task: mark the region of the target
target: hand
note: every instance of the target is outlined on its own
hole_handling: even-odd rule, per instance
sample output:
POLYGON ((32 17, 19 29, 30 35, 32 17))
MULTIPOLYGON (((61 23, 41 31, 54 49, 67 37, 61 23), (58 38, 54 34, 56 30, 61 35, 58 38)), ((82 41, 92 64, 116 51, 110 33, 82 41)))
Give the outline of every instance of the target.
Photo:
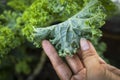
POLYGON ((67 55, 66 60, 68 64, 68 65, 63 61, 62 60, 58 55, 55 49, 51 44, 49 41, 45 40, 42 43, 43 48, 46 54, 49 58, 57 74, 61 80, 120 80, 120 70, 114 67, 109 65, 97 55, 96 51, 93 46, 90 42, 83 38, 80 41, 81 47, 81 51, 78 51, 78 53, 71 57, 72 56, 68 56, 67 55))

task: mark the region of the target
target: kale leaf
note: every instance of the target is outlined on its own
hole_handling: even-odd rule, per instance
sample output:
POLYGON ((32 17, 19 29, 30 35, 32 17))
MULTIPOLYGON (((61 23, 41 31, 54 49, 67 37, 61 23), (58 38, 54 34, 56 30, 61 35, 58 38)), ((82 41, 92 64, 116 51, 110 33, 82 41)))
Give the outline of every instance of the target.
POLYGON ((85 38, 90 39, 88 40, 93 40, 98 38, 102 35, 100 30, 98 29, 106 22, 104 22, 106 15, 104 13, 104 8, 98 0, 90 0, 90 2, 78 13, 67 20, 61 23, 55 25, 49 26, 45 28, 33 28, 34 30, 33 34, 30 36, 33 40, 34 44, 39 47, 42 40, 46 39, 50 40, 50 42, 54 45, 60 56, 72 55, 78 51, 76 50, 80 48, 79 44, 80 38, 84 37, 85 38))

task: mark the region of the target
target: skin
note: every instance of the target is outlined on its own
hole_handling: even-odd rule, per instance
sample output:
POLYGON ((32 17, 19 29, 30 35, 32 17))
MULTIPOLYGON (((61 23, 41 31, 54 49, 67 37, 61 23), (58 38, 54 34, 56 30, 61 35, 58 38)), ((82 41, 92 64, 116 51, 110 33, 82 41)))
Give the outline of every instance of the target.
POLYGON ((49 41, 45 40, 42 41, 42 45, 44 50, 46 54, 50 60, 57 74, 61 80, 120 80, 120 70, 108 64, 102 59, 98 56, 96 51, 92 44, 87 40, 85 38, 81 38, 80 42, 81 50, 78 50, 77 54, 75 54, 75 55, 71 57, 72 56, 68 56, 67 55, 66 60, 68 64, 65 63, 58 55, 58 54, 55 49, 49 41))

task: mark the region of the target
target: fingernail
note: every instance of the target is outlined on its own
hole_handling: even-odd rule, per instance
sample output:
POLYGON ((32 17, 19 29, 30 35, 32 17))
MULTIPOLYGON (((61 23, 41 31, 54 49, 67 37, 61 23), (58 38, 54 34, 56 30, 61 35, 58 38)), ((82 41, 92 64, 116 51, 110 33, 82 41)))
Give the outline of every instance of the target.
POLYGON ((42 47, 44 44, 48 44, 48 41, 47 40, 43 40, 42 43, 42 47))
POLYGON ((81 38, 80 42, 81 48, 83 51, 88 50, 89 49, 89 45, 86 39, 85 38, 81 38))

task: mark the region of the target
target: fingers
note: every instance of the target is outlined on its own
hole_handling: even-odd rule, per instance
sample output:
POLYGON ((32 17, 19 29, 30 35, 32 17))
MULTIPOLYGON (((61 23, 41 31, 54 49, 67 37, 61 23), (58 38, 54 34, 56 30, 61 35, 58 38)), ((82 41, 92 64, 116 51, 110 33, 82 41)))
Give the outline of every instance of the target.
POLYGON ((97 53, 95 49, 90 41, 87 42, 90 44, 90 48, 94 51, 95 55, 98 57, 100 64, 105 64, 106 63, 97 53))
POLYGON ((91 43, 86 40, 85 38, 81 38, 80 43, 82 54, 81 53, 83 61, 83 62, 85 66, 88 70, 91 70, 95 68, 99 68, 100 64, 98 56, 94 48, 91 43))
POLYGON ((62 80, 69 80, 71 78, 72 74, 72 73, 68 67, 62 60, 58 55, 56 51, 49 41, 45 40, 42 42, 42 44, 43 48, 46 54, 49 58, 56 72, 61 79, 62 80))
POLYGON ((67 55, 66 60, 68 63, 74 74, 76 74, 82 70, 84 68, 78 56, 76 55, 72 56, 73 57, 69 56, 68 57, 67 55))
POLYGON ((120 76, 120 70, 117 68, 108 64, 106 64, 107 69, 111 72, 119 76, 120 76))
POLYGON ((104 75, 106 75, 108 79, 105 80, 120 80, 120 70, 108 64, 104 65, 106 64, 103 64, 106 69, 105 72, 106 74, 104 75))
MULTIPOLYGON (((90 41, 88 41, 88 44, 91 44, 89 45, 94 52, 97 57, 98 57, 100 64, 106 64, 106 63, 97 53, 95 49, 92 45, 90 41)), ((82 59, 81 56, 82 58, 82 51, 80 50, 79 49, 78 54, 79 58, 82 59)))
POLYGON ((75 75, 73 76, 72 76, 71 80, 87 80, 86 77, 87 77, 86 74, 86 69, 85 68, 83 69, 75 75))

